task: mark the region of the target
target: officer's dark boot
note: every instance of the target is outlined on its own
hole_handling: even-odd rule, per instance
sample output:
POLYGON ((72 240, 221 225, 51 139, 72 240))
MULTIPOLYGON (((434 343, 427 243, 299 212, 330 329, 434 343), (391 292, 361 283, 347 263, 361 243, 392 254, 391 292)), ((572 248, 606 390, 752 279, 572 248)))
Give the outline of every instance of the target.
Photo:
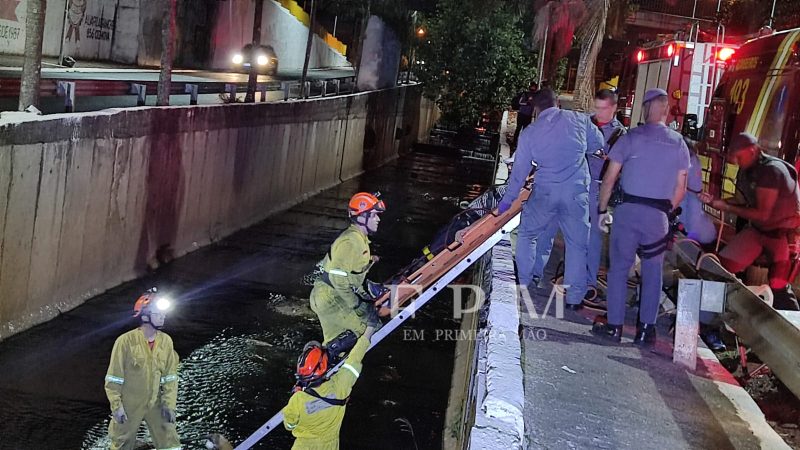
POLYGON ((796 311, 800 310, 797 299, 790 284, 789 284, 783 289, 777 289, 773 291, 773 308, 780 310, 789 310, 796 311))
POLYGON ((633 341, 635 345, 644 346, 653 346, 656 341, 656 329, 654 324, 644 324, 640 322, 637 325, 636 333, 633 341))
POLYGON ((594 334, 600 337, 617 343, 621 342, 622 333, 623 329, 622 325, 612 325, 608 324, 605 315, 603 315, 596 318, 591 331, 594 334))

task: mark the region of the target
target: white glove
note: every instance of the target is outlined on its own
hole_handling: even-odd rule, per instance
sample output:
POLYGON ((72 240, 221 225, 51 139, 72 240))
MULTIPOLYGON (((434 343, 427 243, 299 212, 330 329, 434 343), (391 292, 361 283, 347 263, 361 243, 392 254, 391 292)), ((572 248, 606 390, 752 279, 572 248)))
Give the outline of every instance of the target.
POLYGON ((124 424, 127 420, 128 419, 123 406, 120 406, 119 408, 112 413, 113 418, 116 422, 120 424, 124 424))
POLYGON ((603 212, 598 217, 598 228, 605 233, 609 233, 611 224, 613 223, 613 218, 610 212, 603 212))

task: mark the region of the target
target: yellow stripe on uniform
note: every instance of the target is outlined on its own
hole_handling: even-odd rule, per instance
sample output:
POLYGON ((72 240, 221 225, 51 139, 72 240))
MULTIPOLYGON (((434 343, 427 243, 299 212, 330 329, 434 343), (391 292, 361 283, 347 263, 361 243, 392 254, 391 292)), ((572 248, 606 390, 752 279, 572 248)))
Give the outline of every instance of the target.
POLYGON ((767 109, 768 103, 773 94, 774 87, 777 77, 784 69, 794 44, 800 36, 800 30, 788 33, 779 47, 773 60, 768 73, 767 78, 763 84, 758 98, 754 106, 754 109, 747 124, 745 131, 758 137, 763 126, 764 118, 767 109))

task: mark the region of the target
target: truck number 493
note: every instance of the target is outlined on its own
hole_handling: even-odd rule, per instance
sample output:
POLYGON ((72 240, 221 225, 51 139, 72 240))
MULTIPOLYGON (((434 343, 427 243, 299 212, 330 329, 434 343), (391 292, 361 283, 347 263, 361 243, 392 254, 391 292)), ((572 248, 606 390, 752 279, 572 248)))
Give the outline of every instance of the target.
POLYGON ((731 89, 730 94, 731 98, 731 102, 736 108, 736 115, 741 114, 745 104, 746 98, 750 83, 750 81, 747 77, 746 79, 738 79, 734 84, 731 89))

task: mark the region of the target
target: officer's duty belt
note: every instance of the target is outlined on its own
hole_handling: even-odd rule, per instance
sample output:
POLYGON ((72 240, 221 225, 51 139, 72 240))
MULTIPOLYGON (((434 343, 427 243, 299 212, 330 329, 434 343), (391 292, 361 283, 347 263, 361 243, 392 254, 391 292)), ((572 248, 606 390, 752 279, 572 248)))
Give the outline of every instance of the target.
POLYGON ((622 203, 634 203, 652 207, 661 211, 668 215, 672 209, 671 201, 667 199, 657 199, 633 195, 623 192, 622 195, 622 203))

